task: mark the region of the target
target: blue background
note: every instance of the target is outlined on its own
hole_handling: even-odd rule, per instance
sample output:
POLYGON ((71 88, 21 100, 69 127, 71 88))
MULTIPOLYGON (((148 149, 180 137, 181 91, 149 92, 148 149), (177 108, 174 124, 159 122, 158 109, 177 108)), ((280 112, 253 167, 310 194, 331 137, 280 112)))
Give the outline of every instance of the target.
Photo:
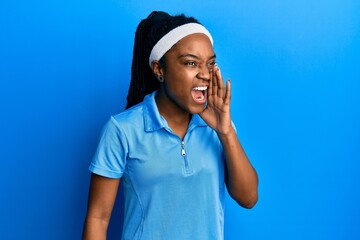
MULTIPOLYGON (((228 196, 226 204, 226 239, 360 239, 360 101, 360 0, 279 1, 212 1, 159 1, 82 0, 12 1, 2 0, 0 4, 0 211, 0 239, 80 239, 85 214, 90 174, 87 169, 96 147, 101 128, 110 115, 123 110, 129 84, 134 32, 139 21, 155 9, 168 11, 173 14, 184 12, 199 19, 213 34, 218 61, 224 77, 232 79, 232 114, 241 142, 259 175, 259 202, 253 210, 239 208, 228 196)), ((119 239, 121 222, 121 201, 117 201, 109 231, 110 239, 119 239)))

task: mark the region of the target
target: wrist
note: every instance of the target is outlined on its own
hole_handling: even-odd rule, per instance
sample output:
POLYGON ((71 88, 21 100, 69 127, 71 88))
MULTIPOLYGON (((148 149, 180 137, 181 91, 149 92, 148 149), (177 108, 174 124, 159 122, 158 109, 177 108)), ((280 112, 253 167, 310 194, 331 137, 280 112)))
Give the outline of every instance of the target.
POLYGON ((223 131, 217 131, 217 134, 220 139, 230 139, 234 137, 238 137, 237 136, 236 132, 233 126, 231 124, 230 126, 227 130, 223 131))

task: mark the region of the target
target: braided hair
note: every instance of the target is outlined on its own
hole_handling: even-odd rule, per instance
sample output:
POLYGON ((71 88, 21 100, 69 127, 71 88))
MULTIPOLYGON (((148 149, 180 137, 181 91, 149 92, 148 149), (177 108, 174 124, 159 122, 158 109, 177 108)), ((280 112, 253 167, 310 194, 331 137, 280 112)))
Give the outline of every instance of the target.
MULTIPOLYGON (((173 29, 184 24, 191 23, 199 23, 195 18, 187 17, 183 14, 174 16, 171 16, 167 13, 159 11, 153 11, 148 17, 140 22, 136 30, 131 71, 131 80, 128 92, 126 109, 127 109, 143 101, 144 96, 160 88, 160 84, 153 73, 151 68, 149 66, 149 59, 150 53, 155 44, 165 35, 173 29)), ((163 56, 159 61, 165 68, 165 61, 163 56)))

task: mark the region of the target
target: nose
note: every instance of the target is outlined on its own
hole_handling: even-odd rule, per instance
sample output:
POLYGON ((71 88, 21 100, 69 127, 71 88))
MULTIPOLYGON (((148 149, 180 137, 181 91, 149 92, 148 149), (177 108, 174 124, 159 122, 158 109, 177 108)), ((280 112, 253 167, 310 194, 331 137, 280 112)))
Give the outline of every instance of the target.
POLYGON ((199 70, 197 76, 198 78, 203 80, 208 81, 210 80, 210 74, 211 70, 206 64, 202 64, 199 66, 199 70))

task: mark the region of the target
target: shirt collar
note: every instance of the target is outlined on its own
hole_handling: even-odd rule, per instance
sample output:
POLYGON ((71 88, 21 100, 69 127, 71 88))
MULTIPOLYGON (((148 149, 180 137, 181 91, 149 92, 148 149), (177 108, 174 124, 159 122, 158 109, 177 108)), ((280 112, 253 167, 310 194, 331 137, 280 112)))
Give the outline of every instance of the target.
MULTIPOLYGON (((160 129, 163 128, 169 128, 169 127, 165 119, 161 116, 159 112, 155 101, 155 97, 157 93, 157 91, 153 91, 155 92, 149 94, 145 96, 143 103, 144 125, 146 133, 147 132, 155 131, 160 129)), ((204 121, 198 114, 194 114, 190 122, 188 130, 192 129, 198 126, 207 126, 207 125, 204 121)))

